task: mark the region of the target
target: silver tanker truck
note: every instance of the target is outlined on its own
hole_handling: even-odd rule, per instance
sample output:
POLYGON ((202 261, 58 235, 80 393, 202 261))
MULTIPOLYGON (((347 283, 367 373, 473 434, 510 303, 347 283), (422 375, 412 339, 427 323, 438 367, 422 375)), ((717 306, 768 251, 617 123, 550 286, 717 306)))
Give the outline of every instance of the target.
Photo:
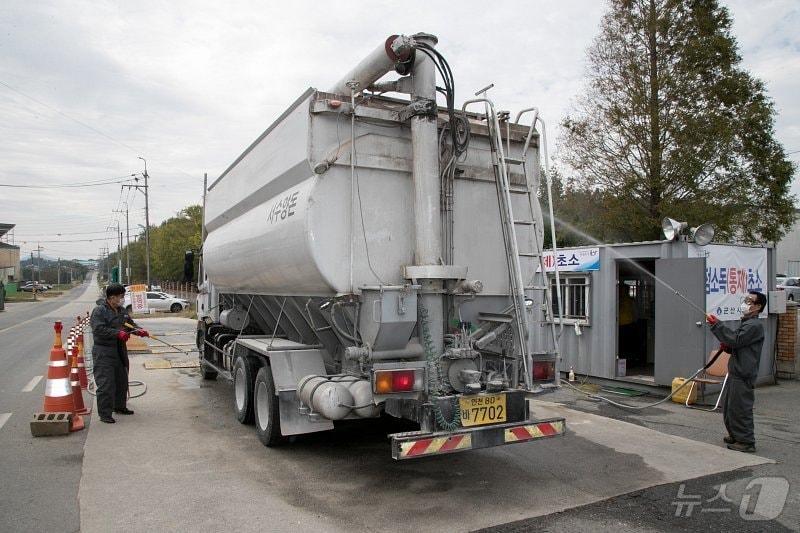
POLYGON ((253 423, 264 446, 275 446, 293 435, 332 430, 336 421, 359 418, 365 425, 386 414, 418 423, 419 431, 390 434, 392 457, 401 460, 564 435, 564 419, 535 419, 535 393, 558 385, 556 327, 552 316, 560 295, 551 293, 542 257, 543 221, 537 194, 540 180, 538 113, 533 107, 515 115, 497 110, 485 91, 455 109, 453 75, 432 34, 410 36, 392 35, 327 91, 308 89, 207 188, 204 203, 204 237, 198 311, 197 340, 203 377, 232 379, 236 414, 241 423, 253 423), (446 106, 436 105, 437 92, 443 93, 446 106), (394 70, 399 76, 381 79, 394 70))

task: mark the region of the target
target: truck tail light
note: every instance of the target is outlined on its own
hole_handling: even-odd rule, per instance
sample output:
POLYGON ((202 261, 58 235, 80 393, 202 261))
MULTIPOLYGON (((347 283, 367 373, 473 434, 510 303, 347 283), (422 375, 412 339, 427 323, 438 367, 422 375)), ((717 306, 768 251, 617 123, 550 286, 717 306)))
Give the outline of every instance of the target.
POLYGON ((385 394, 420 391, 424 389, 424 369, 375 370, 373 384, 374 392, 378 394, 385 394))
POLYGON ((555 375, 555 362, 551 361, 533 361, 533 381, 549 381, 554 379, 555 375))

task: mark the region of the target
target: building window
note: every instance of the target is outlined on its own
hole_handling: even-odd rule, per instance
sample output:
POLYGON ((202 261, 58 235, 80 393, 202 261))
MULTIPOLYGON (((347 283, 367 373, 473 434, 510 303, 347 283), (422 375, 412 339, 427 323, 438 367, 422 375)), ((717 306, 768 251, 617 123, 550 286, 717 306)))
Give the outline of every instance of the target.
MULTIPOLYGON (((570 324, 576 323, 588 325, 590 312, 590 299, 591 277, 587 275, 560 275, 560 287, 561 297, 564 307, 564 324, 570 324)), ((556 281, 555 276, 549 276, 550 290, 551 295, 553 312, 556 322, 560 320, 559 316, 558 297, 556 291, 556 281)))

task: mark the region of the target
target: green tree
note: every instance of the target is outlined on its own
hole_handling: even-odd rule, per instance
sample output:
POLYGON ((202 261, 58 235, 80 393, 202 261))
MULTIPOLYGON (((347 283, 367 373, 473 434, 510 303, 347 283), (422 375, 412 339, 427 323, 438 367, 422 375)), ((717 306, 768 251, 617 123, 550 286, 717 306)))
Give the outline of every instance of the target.
POLYGON ((180 211, 177 216, 164 221, 159 227, 152 229, 150 233, 151 249, 151 278, 161 280, 175 280, 179 281, 183 279, 184 255, 187 250, 199 251, 201 240, 202 208, 198 205, 192 205, 180 211))
MULTIPOLYGON (((184 254, 188 250, 199 251, 201 240, 202 208, 198 205, 192 205, 183 209, 174 216, 166 220, 158 226, 151 226, 150 230, 151 266, 151 282, 156 283, 162 280, 183 281, 184 254)), ((130 250, 131 280, 136 283, 144 283, 146 279, 146 261, 145 236, 143 230, 131 245, 123 249, 122 256, 124 266, 127 251, 130 250)), ((111 255, 113 263, 117 260, 115 253, 111 255)), ((195 282, 198 270, 195 268, 195 282)))
POLYGON ((623 240, 660 239, 660 221, 665 215, 695 223, 714 222, 720 237, 751 242, 778 241, 794 221, 793 197, 788 194, 794 168, 774 136, 774 106, 765 93, 764 84, 742 69, 728 11, 715 0, 611 0, 599 34, 588 52, 589 76, 587 92, 579 98, 576 112, 562 121, 565 132, 561 140, 565 162, 574 170, 580 189, 600 192, 605 208, 602 219, 617 224, 616 237, 623 240))

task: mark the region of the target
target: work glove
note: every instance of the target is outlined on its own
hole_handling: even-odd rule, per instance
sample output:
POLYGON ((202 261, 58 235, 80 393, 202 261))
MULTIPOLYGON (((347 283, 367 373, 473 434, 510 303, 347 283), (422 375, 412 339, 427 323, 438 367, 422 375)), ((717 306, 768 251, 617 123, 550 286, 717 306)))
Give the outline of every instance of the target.
POLYGON ((130 334, 124 330, 120 330, 117 334, 117 338, 123 342, 127 342, 130 338, 130 334))
POLYGON ((141 337, 149 337, 150 335, 148 331, 143 329, 137 329, 132 332, 133 334, 138 336, 141 337))
POLYGON ((719 319, 715 315, 711 314, 707 314, 709 315, 706 315, 706 321, 712 326, 718 323, 719 319))

